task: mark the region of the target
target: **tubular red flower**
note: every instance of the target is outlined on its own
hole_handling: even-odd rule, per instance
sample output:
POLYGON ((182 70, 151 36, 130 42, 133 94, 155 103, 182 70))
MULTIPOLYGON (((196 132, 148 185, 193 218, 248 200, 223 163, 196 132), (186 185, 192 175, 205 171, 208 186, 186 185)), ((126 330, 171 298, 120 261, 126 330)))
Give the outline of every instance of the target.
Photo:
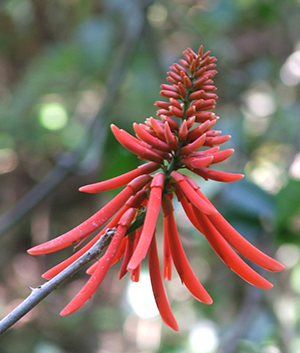
POLYGON ((200 111, 202 112, 197 112, 195 113, 196 121, 196 122, 201 123, 205 122, 207 120, 212 120, 217 118, 215 114, 211 112, 206 112, 200 111))
POLYGON ((177 100, 173 98, 170 98, 170 102, 169 107, 172 106, 173 106, 181 110, 182 110, 182 106, 180 102, 177 100))
POLYGON ((269 289, 273 287, 273 285, 262 277, 243 261, 232 249, 218 231, 217 231, 204 214, 192 205, 193 210, 197 220, 201 225, 201 229, 207 240, 218 255, 230 269, 236 273, 246 281, 254 285, 264 289, 269 289))
POLYGON ((105 254, 98 262, 97 268, 91 277, 85 285, 81 290, 67 306, 59 313, 63 316, 69 315, 80 308, 88 299, 90 299, 103 280, 109 269, 114 259, 116 253, 131 222, 135 214, 135 209, 131 208, 125 212, 118 223, 118 226, 114 236, 105 254))
MULTIPOLYGON (((132 282, 139 282, 140 275, 141 269, 141 264, 139 264, 135 269, 130 272, 130 277, 132 282)), ((141 228, 140 228, 136 230, 136 235, 134 243, 134 249, 136 248, 140 238, 141 234, 141 228)))
POLYGON ((189 184, 183 176, 183 175, 176 171, 172 171, 171 175, 175 182, 183 192, 189 200, 189 201, 203 212, 206 214, 214 214, 217 212, 215 208, 211 205, 203 200, 195 191, 189 184))
POLYGON ((180 140, 185 141, 187 139, 188 131, 187 120, 184 120, 179 130, 179 138, 180 140))
POLYGON ((234 149, 230 148, 232 149, 229 149, 217 152, 211 154, 213 158, 211 164, 214 164, 219 163, 225 160, 231 156, 234 152, 234 149))
MULTIPOLYGON (((142 126, 135 123, 134 124, 134 129, 136 133, 136 134, 140 139, 149 144, 153 147, 166 152, 170 152, 171 151, 171 147, 165 142, 153 136, 146 131, 144 130, 142 126)), ((151 173, 153 171, 152 169, 151 173)))
POLYGON ((174 85, 163 84, 159 87, 163 90, 166 90, 176 92, 178 92, 178 87, 174 85))
POLYGON ((132 256, 134 249, 134 245, 136 236, 136 232, 135 231, 131 233, 127 236, 127 238, 125 252, 123 260, 119 273, 119 279, 123 278, 124 276, 128 272, 127 269, 128 263, 130 259, 132 256))
POLYGON ((171 118, 167 116, 163 115, 161 115, 161 119, 165 122, 168 122, 169 126, 171 130, 177 130, 179 126, 177 122, 176 122, 171 118))
POLYGON ((165 137, 166 141, 169 145, 174 151, 177 151, 179 146, 178 143, 178 142, 175 136, 172 132, 171 130, 168 122, 166 122, 165 125, 165 131, 164 129, 165 137))
POLYGON ((208 168, 202 168, 196 169, 191 170, 196 174, 202 177, 206 180, 210 179, 213 180, 223 182, 232 182, 240 180, 245 176, 243 174, 233 173, 229 173, 212 170, 208 168))
POLYGON ((187 90, 182 82, 179 82, 178 85, 178 90, 180 94, 182 97, 186 97, 187 93, 187 90))
POLYGON ((87 251, 99 240, 102 235, 104 235, 107 229, 113 228, 118 225, 117 224, 122 215, 127 211, 129 207, 125 206, 108 224, 102 231, 95 236, 92 240, 79 250, 75 253, 65 260, 44 273, 42 276, 45 279, 50 279, 54 277, 70 265, 75 261, 87 251))
POLYGON ((203 134, 194 141, 185 146, 186 147, 181 148, 180 153, 182 155, 187 155, 192 153, 196 151, 202 146, 203 146, 204 142, 205 142, 206 136, 207 135, 203 134))
POLYGON ((173 260, 177 271, 182 281, 194 297, 200 301, 206 304, 212 304, 213 301, 207 292, 198 280, 193 271, 187 259, 181 244, 175 221, 173 211, 171 213, 170 210, 171 206, 170 205, 171 201, 168 196, 164 195, 162 202, 162 206, 165 219, 164 226, 168 235, 169 242, 171 250, 173 260))
MULTIPOLYGON (((259 250, 249 242, 236 231, 225 219, 220 213, 216 213, 218 214, 208 216, 214 226, 223 236, 239 253, 263 268, 270 271, 277 272, 282 271, 285 267, 280 263, 259 250)), ((200 190, 196 191, 206 202, 211 203, 200 190)))
POLYGON ((204 123, 190 131, 189 131, 187 139, 189 140, 187 141, 193 141, 200 137, 202 135, 206 132, 207 132, 207 130, 211 128, 215 122, 215 120, 211 121, 208 120, 204 122, 204 123))
POLYGON ((160 166, 160 164, 152 162, 150 162, 142 165, 131 171, 118 176, 111 179, 96 183, 83 186, 79 188, 79 191, 90 193, 97 193, 106 191, 114 189, 125 185, 131 181, 138 176, 145 174, 148 174, 157 170, 160 166))
POLYGON ((164 128, 157 119, 155 119, 152 117, 150 117, 150 118, 146 120, 146 122, 148 121, 149 122, 151 126, 157 134, 157 136, 163 140, 164 140, 165 136, 164 135, 164 128))
POLYGON ((190 169, 207 167, 211 164, 214 158, 213 156, 208 156, 202 155, 204 156, 194 157, 190 157, 184 158, 180 161, 190 169))
POLYGON ((179 118, 183 118, 184 114, 182 110, 172 105, 169 108, 169 110, 172 114, 173 115, 179 118))
POLYGON ((129 198, 131 196, 141 189, 142 187, 146 185, 151 178, 149 175, 143 175, 136 178, 130 182, 126 188, 122 191, 113 199, 101 209, 90 218, 68 232, 60 236, 40 245, 34 247, 28 250, 28 253, 32 255, 38 255, 50 253, 64 248, 75 243, 80 240, 86 237, 99 228, 111 218, 122 206, 129 198))
POLYGON ((163 188, 164 184, 164 173, 157 173, 154 177, 150 187, 150 193, 147 211, 139 242, 135 250, 133 255, 128 264, 128 270, 134 270, 141 262, 145 256, 147 252, 151 242, 154 232, 158 215, 159 213, 163 188))
POLYGON ((168 235, 166 227, 164 227, 163 234, 163 276, 165 280, 169 280, 169 282, 172 278, 172 266, 173 262, 172 257, 168 235))
POLYGON ((216 145, 222 144, 228 141, 231 137, 231 135, 222 135, 224 136, 219 136, 213 137, 207 136, 205 142, 204 141, 204 146, 208 146, 212 147, 216 145))
POLYGON ((163 162, 163 158, 159 155, 153 151, 146 147, 141 145, 139 141, 125 131, 118 128, 114 125, 112 123, 111 128, 113 132, 113 133, 118 141, 131 152, 139 156, 140 158, 152 161, 157 163, 161 163, 163 162))
POLYGON ((170 104, 169 102, 161 101, 156 101, 154 105, 159 108, 163 109, 168 110, 170 104))
POLYGON ((163 90, 159 92, 161 93, 160 94, 165 97, 169 98, 173 98, 178 99, 180 98, 180 94, 176 92, 168 90, 163 90))
POLYGON ((161 316, 165 324, 170 328, 178 332, 179 327, 173 314, 166 295, 163 285, 162 279, 160 273, 160 269, 158 256, 155 236, 153 236, 151 242, 149 249, 148 261, 149 263, 149 270, 152 287, 153 292, 156 303, 161 316))

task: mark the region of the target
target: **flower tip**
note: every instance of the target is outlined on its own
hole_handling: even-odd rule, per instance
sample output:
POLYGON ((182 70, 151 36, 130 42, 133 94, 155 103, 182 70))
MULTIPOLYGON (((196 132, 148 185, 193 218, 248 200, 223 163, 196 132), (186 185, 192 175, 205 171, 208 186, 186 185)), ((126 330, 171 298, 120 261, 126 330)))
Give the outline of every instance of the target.
MULTIPOLYGON (((100 192, 103 190, 97 191, 99 190, 99 186, 97 189, 96 184, 100 185, 99 184, 101 183, 97 183, 93 184, 90 184, 82 186, 78 189, 80 192, 91 193, 89 194, 100 192)), ((105 189, 104 191, 106 191, 105 189)))
POLYGON ((64 310, 67 308, 64 308, 60 313, 61 316, 67 316, 71 314, 73 313, 68 310, 64 310))
POLYGON ((83 186, 81 186, 78 190, 81 192, 89 192, 88 189, 89 189, 87 185, 83 186))
POLYGON ((133 271, 138 267, 139 263, 134 262, 130 261, 129 262, 127 266, 127 271, 129 272, 133 271))
POLYGON ((60 312, 60 316, 67 316, 72 314, 82 306, 76 307, 75 308, 72 304, 72 302, 71 302, 60 312))
POLYGON ((47 274, 47 272, 44 273, 44 275, 43 273, 41 277, 46 280, 51 280, 53 277, 47 274))
POLYGON ((113 133, 115 134, 115 132, 119 130, 117 126, 115 124, 111 124, 110 127, 113 133))
POLYGON ((280 272, 284 270, 285 270, 286 267, 282 264, 280 262, 276 261, 273 265, 272 272, 280 272))
POLYGON ((177 332, 179 331, 179 326, 177 322, 175 321, 176 322, 172 323, 172 325, 169 324, 164 321, 165 325, 169 328, 177 332))
POLYGON ((213 299, 210 297, 207 301, 207 302, 204 303, 208 305, 214 304, 213 303, 213 299))
POLYGON ((39 245, 35 246, 27 250, 27 253, 31 255, 40 255, 45 254, 40 250, 39 249, 39 245))

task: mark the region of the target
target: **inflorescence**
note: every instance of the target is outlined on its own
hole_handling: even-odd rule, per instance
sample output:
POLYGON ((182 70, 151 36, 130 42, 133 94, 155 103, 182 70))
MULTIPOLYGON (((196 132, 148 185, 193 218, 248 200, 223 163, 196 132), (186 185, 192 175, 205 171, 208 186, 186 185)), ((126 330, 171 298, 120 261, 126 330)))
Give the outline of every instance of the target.
POLYGON ((169 100, 156 102, 158 118, 149 117, 143 124, 133 124, 136 137, 112 124, 112 133, 122 145, 141 159, 149 161, 135 169, 112 179, 81 187, 80 191, 91 193, 102 192, 125 186, 119 194, 91 217, 73 229, 58 237, 28 250, 29 254, 36 255, 51 253, 83 240, 104 225, 103 229, 83 247, 67 259, 42 275, 46 279, 51 279, 86 252, 109 230, 114 229, 114 234, 103 256, 86 271, 91 277, 71 302, 62 310, 61 315, 69 315, 82 306, 94 293, 106 275, 111 266, 122 259, 119 278, 130 272, 131 280, 138 282, 142 260, 148 255, 149 271, 153 292, 159 312, 165 324, 173 330, 179 330, 178 325, 170 307, 164 288, 162 279, 171 280, 173 263, 182 282, 196 299, 207 304, 212 304, 212 299, 195 275, 188 261, 181 243, 174 217, 173 199, 175 195, 194 227, 202 233, 216 253, 228 267, 250 284, 266 289, 272 288, 272 284, 246 264, 236 252, 269 271, 281 271, 285 267, 259 250, 240 235, 223 217, 205 196, 192 178, 178 170, 187 169, 206 180, 210 179, 221 182, 233 182, 241 179, 244 175, 222 172, 210 169, 211 165, 222 162, 233 154, 233 149, 220 150, 219 146, 230 139, 230 135, 221 135, 221 131, 213 129, 219 118, 211 110, 215 107, 217 97, 213 79, 217 72, 215 68, 216 59, 209 52, 203 53, 202 45, 197 53, 188 48, 183 54, 184 58, 172 66, 167 78, 170 84, 161 85, 161 95, 169 100), (163 269, 161 273, 156 241, 156 223, 161 207, 163 215, 163 269))

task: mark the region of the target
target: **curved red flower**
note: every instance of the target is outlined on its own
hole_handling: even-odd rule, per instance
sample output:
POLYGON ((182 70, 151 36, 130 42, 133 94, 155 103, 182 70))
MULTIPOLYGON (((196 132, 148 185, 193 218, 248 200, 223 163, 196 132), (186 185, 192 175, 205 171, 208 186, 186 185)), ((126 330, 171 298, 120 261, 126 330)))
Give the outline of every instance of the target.
POLYGON ((163 279, 171 280, 173 263, 183 283, 195 298, 204 303, 211 304, 212 299, 194 274, 183 249, 175 222, 172 200, 176 196, 192 224, 203 234, 216 253, 228 267, 249 283, 265 289, 270 289, 273 285, 265 279, 242 260, 238 253, 269 271, 282 271, 284 266, 260 251, 240 235, 223 217, 204 195, 194 180, 178 170, 187 169, 206 180, 210 179, 223 182, 233 182, 241 179, 243 175, 217 171, 209 167, 227 159, 233 154, 233 149, 220 150, 219 146, 230 139, 230 135, 221 135, 221 131, 213 129, 219 118, 211 110, 215 107, 217 97, 212 79, 217 72, 215 68, 216 59, 209 52, 203 53, 202 45, 197 53, 188 48, 183 54, 184 58, 172 66, 167 78, 170 84, 161 85, 161 95, 169 100, 156 102, 158 118, 149 118, 142 124, 133 124, 136 137, 112 124, 112 132, 122 145, 141 159, 149 161, 134 170, 109 180, 81 187, 80 191, 91 193, 107 191, 122 186, 126 186, 116 197, 87 220, 63 235, 28 250, 31 255, 38 255, 53 252, 85 239, 96 230, 107 224, 90 242, 66 260, 44 273, 43 277, 50 280, 92 247, 99 238, 109 229, 114 229, 114 235, 104 255, 87 270, 91 277, 82 289, 60 314, 71 314, 85 303, 94 293, 112 265, 123 258, 119 278, 130 272, 132 281, 138 281, 141 263, 147 254, 152 288, 158 309, 165 324, 173 330, 179 329, 170 307, 162 281, 156 243, 156 223, 161 207, 164 219, 163 279))

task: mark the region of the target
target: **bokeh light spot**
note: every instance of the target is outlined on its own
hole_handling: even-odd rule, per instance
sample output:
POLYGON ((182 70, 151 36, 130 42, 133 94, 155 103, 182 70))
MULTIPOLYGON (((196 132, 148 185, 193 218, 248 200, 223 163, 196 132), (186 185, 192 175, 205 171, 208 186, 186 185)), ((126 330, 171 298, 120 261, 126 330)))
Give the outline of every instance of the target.
POLYGON ((276 346, 272 345, 270 345, 265 347, 264 346, 262 353, 280 353, 280 349, 276 346))
POLYGON ((276 254, 276 256, 280 262, 281 262, 288 268, 290 268, 295 265, 298 261, 300 257, 300 253, 299 248, 297 245, 293 244, 284 244, 282 245, 281 245, 276 254))
POLYGON ((139 282, 130 282, 128 288, 127 293, 129 302, 131 305, 135 313, 139 316, 143 318, 151 318, 159 314, 154 298, 151 285, 149 276, 145 274, 141 274, 139 282))
POLYGON ((46 104, 41 107, 39 116, 41 125, 47 129, 52 130, 57 130, 61 129, 67 124, 68 118, 66 111, 62 105, 58 103, 50 103, 46 104))
POLYGON ((204 321, 196 325, 192 330, 190 334, 189 340, 194 353, 213 353, 217 347, 219 342, 217 333, 215 325, 210 321, 204 321))
POLYGON ((151 24, 155 27, 161 27, 165 22, 167 18, 168 12, 166 8, 166 7, 161 4, 157 3, 154 3, 154 4, 150 6, 148 10, 147 17, 151 24))
POLYGON ((248 107, 253 114, 258 117, 266 117, 274 113, 276 109, 276 107, 274 99, 272 95, 268 92, 256 91, 252 91, 252 90, 248 92, 247 93, 244 98, 248 107))
POLYGON ((294 86, 300 83, 300 50, 299 50, 297 51, 296 51, 288 57, 286 61, 282 67, 280 72, 280 76, 283 83, 288 86, 294 86))
POLYGON ((0 150, 0 174, 2 174, 7 173, 12 171, 17 167, 18 163, 18 157, 16 153, 11 149, 7 148, 0 150))

